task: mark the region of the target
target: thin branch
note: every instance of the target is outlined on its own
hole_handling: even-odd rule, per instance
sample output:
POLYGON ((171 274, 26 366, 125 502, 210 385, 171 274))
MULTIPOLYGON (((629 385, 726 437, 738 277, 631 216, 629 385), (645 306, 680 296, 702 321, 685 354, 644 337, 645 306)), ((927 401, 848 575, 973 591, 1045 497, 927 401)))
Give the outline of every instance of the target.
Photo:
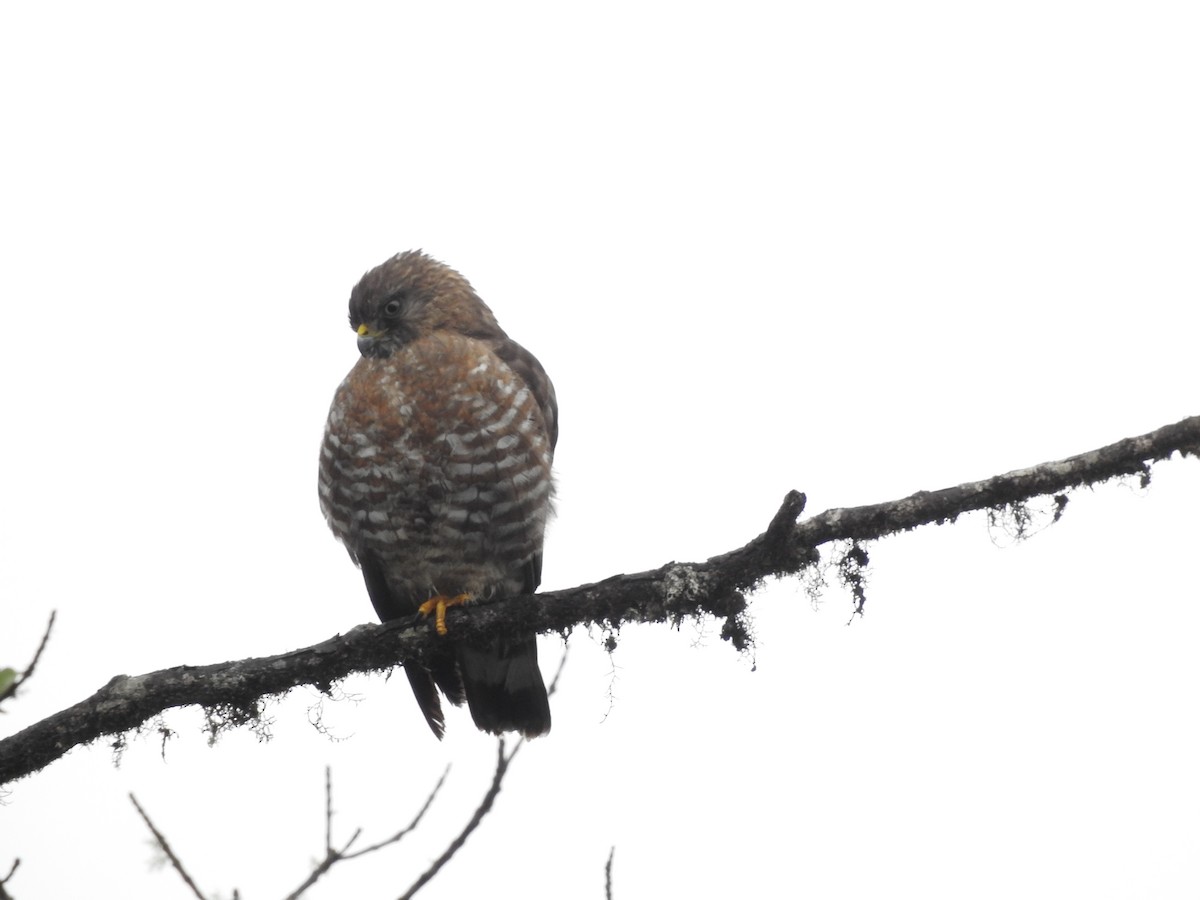
POLYGON ((52 611, 43 635, 32 660, 23 672, 12 681, 4 690, 0 691, 0 703, 15 696, 20 686, 32 676, 47 644, 56 619, 56 611, 52 611))
MULTIPOLYGON (((523 738, 519 740, 512 751, 506 757, 504 751, 505 747, 503 737, 498 742, 498 761, 492 784, 469 822, 441 856, 431 866, 408 890, 400 900, 407 900, 413 896, 446 865, 491 809, 509 765, 525 742, 523 738)), ((569 649, 565 645, 557 667, 547 689, 547 696, 553 696, 556 691, 568 657, 569 649)))
POLYGON ((325 857, 312 871, 301 885, 287 896, 284 900, 296 900, 330 870, 334 864, 346 858, 344 851, 357 840, 361 833, 361 829, 356 829, 350 839, 340 851, 329 849, 325 857))
POLYGON ((524 738, 519 739, 511 752, 506 755, 504 737, 498 739, 497 765, 491 786, 477 809, 460 834, 454 839, 443 853, 417 880, 399 899, 409 900, 443 868, 465 843, 467 839, 479 825, 491 809, 500 790, 503 779, 511 762, 524 744, 524 738))
MULTIPOLYGON (((330 768, 326 766, 326 856, 299 887, 284 900, 296 900, 338 862, 352 859, 374 852, 398 842, 417 827, 443 786, 451 769, 448 765, 419 811, 408 825, 384 840, 351 853, 349 849, 361 834, 361 829, 357 829, 341 850, 334 850, 332 844, 332 793, 330 768)), ((450 847, 423 878, 427 881, 454 855, 490 808, 499 790, 504 771, 520 747, 520 742, 506 760, 503 756, 503 740, 500 744, 502 769, 499 767, 490 789, 471 821, 450 847)), ((556 690, 567 659, 568 651, 565 647, 547 692, 551 697, 556 690)), ((410 888, 409 897, 426 882, 422 881, 410 888)))
POLYGON ((325 769, 326 816, 326 835, 325 839, 326 857, 330 856, 333 852, 332 841, 332 819, 333 815, 332 804, 332 796, 331 767, 327 765, 325 769))
POLYGON ((20 858, 15 858, 7 875, 2 879, 0 879, 0 900, 13 900, 12 896, 8 892, 6 886, 17 870, 20 864, 20 858))
POLYGON ((615 852, 615 845, 610 849, 610 853, 607 860, 605 868, 605 894, 606 900, 612 900, 612 872, 613 860, 615 852))
POLYGON ((341 858, 350 859, 362 856, 398 842, 405 836, 416 828, 432 804, 443 785, 450 771, 450 765, 447 766, 423 805, 414 818, 408 825, 384 840, 351 853, 343 853, 341 858))
POLYGON ((553 677, 547 687, 547 696, 552 697, 556 692, 560 678, 564 670, 567 660, 569 652, 569 645, 564 644, 563 651, 553 677))
POLYGON ((154 825, 145 811, 139 803, 133 793, 129 793, 129 797, 134 806, 153 836, 162 851, 167 857, 185 883, 199 900, 207 900, 183 866, 180 860, 171 848, 165 837, 154 825))
POLYGON ((409 824, 384 840, 351 853, 349 849, 361 835, 362 829, 358 827, 339 851, 332 846, 332 791, 330 769, 326 767, 326 854, 300 886, 286 897, 285 900, 296 900, 334 866, 338 862, 353 859, 374 852, 398 842, 417 827, 443 786, 450 770, 448 765, 426 799, 423 805, 409 824))
MULTIPOLYGON (((1010 507, 1043 495, 1055 495, 1060 514, 1069 489, 1132 474, 1147 482, 1151 464, 1174 454, 1200 455, 1200 417, 1192 417, 1139 437, 1129 438, 1090 452, 983 480, 868 506, 830 510, 796 523, 804 495, 790 491, 767 531, 737 550, 698 563, 670 563, 656 570, 612 577, 599 583, 452 609, 446 622, 457 639, 498 638, 553 632, 565 635, 577 626, 593 624, 610 629, 631 622, 677 622, 687 617, 710 616, 722 621, 721 635, 741 651, 753 645, 746 616, 746 594, 768 577, 793 575, 816 561, 818 546, 838 541, 866 541, 929 524, 950 522, 970 511, 1010 507)), ((198 667, 182 666, 134 677, 118 676, 91 697, 0 742, 0 785, 35 772, 76 746, 133 729, 168 709, 196 704, 209 712, 214 731, 257 720, 264 697, 282 694, 299 685, 314 685, 323 691, 352 673, 386 670, 406 660, 422 660, 442 642, 426 619, 416 617, 383 625, 365 625, 312 646, 282 654, 198 667)))

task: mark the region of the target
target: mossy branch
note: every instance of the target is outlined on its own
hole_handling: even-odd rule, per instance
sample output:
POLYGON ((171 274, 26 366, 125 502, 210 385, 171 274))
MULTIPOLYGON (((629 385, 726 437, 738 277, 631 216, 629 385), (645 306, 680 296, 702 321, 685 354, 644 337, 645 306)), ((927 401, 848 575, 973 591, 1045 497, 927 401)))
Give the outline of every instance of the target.
MULTIPOLYGON (((852 550, 865 541, 927 525, 951 522, 970 511, 1012 508, 1041 496, 1055 496, 1057 518, 1066 506, 1068 490, 1128 475, 1148 484, 1151 464, 1175 454, 1200 454, 1200 417, 1192 417, 1152 432, 1078 455, 978 481, 867 506, 831 509, 799 522, 806 498, 796 491, 789 492, 765 531, 740 548, 698 563, 670 563, 651 571, 613 576, 601 582, 452 610, 448 618, 451 634, 459 640, 532 632, 568 634, 580 624, 614 629, 632 623, 677 622, 688 617, 712 616, 722 621, 722 635, 742 651, 752 643, 746 615, 746 594, 768 577, 793 575, 819 559, 818 547, 832 542, 851 541, 852 550)), ((276 655, 201 666, 180 666, 136 676, 118 676, 88 698, 0 741, 0 785, 36 772, 74 747, 135 729, 168 709, 193 705, 205 708, 215 728, 255 721, 266 699, 306 684, 328 691, 334 683, 354 673, 387 670, 406 660, 423 658, 440 640, 427 620, 417 618, 380 625, 364 625, 311 646, 276 655)))

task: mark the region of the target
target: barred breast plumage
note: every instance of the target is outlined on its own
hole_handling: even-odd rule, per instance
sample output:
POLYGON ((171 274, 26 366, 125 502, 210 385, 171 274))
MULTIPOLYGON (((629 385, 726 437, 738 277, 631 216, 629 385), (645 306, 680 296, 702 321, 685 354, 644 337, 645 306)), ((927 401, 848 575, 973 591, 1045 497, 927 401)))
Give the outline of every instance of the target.
MULTIPOLYGON (((375 609, 383 621, 410 616, 433 598, 482 599, 533 592, 540 581, 542 544, 553 491, 551 468, 557 433, 557 408, 552 385, 535 358, 505 335, 486 306, 459 274, 417 251, 399 255, 366 275, 351 296, 351 318, 363 355, 336 392, 328 419, 319 467, 320 504, 331 528, 361 568, 375 609)), ((466 700, 478 727, 491 732, 514 730, 530 736, 548 732, 551 720, 533 635, 478 647, 450 640, 428 670, 407 663, 409 679, 430 727, 440 738, 445 722, 433 683, 455 704, 466 700)))

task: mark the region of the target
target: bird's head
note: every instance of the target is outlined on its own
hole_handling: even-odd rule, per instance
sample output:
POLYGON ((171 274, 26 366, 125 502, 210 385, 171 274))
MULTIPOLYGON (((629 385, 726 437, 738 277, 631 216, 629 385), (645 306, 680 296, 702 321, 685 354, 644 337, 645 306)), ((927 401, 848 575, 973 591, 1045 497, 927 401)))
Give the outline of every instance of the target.
POLYGON ((357 334, 359 351, 366 357, 385 358, 406 344, 440 330, 448 330, 480 339, 496 338, 505 336, 491 311, 477 295, 467 280, 455 270, 416 249, 398 254, 366 273, 352 291, 349 304, 350 324, 357 334))

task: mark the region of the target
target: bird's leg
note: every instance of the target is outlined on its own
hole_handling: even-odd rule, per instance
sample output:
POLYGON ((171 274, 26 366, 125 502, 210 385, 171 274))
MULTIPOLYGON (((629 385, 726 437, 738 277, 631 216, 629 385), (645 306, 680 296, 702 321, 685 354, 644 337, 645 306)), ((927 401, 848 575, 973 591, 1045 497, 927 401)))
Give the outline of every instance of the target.
POLYGON ((426 616, 436 612, 435 626, 437 633, 443 637, 449 632, 445 622, 446 610, 451 607, 462 605, 468 602, 471 598, 469 594, 463 593, 453 597, 447 597, 440 594, 424 602, 418 609, 419 613, 426 616))

